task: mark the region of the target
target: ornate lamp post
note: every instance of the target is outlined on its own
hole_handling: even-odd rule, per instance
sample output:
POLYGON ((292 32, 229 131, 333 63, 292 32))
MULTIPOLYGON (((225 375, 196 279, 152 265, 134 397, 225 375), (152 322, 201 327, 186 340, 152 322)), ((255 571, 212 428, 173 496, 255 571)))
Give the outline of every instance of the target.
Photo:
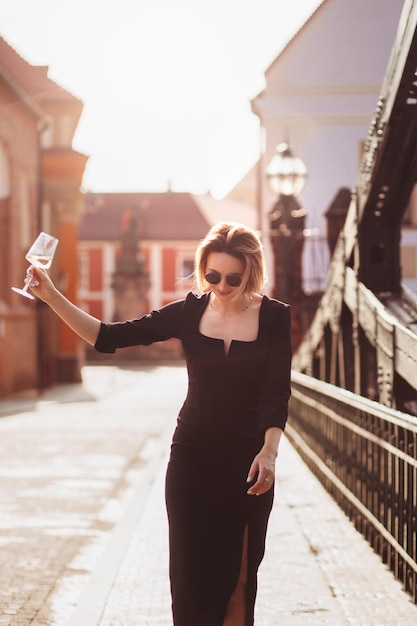
POLYGON ((279 197, 269 213, 270 227, 270 239, 274 256, 274 284, 273 297, 288 303, 292 306, 292 320, 293 348, 297 347, 301 341, 303 332, 301 320, 301 312, 303 296, 302 283, 302 254, 304 239, 304 228, 306 211, 301 207, 296 197, 303 189, 307 178, 307 168, 301 159, 293 155, 288 145, 284 143, 277 146, 276 153, 267 168, 267 181, 271 190, 279 197))

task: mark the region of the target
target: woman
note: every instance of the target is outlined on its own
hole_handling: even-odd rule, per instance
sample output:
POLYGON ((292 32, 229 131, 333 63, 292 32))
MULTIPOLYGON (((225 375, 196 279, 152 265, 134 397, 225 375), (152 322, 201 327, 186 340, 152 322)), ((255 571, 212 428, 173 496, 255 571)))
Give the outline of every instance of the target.
POLYGON ((171 303, 136 320, 105 324, 81 311, 56 290, 45 271, 31 266, 33 292, 48 304, 72 329, 99 351, 111 353, 118 348, 135 345, 145 345, 175 337, 181 340, 187 365, 189 384, 187 396, 178 416, 166 477, 166 502, 169 524, 170 556, 170 575, 174 626, 253 626, 258 570, 264 553, 267 524, 273 501, 275 464, 280 438, 285 427, 290 386, 291 348, 289 306, 261 294, 265 280, 265 263, 261 243, 254 232, 239 223, 220 223, 211 229, 196 251, 195 276, 201 295, 189 293, 185 299, 171 303))

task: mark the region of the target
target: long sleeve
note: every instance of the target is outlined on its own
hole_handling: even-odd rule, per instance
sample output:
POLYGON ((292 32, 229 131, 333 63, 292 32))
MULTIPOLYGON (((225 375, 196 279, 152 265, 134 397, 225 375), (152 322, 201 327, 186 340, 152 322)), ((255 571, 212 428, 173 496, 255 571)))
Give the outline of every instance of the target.
POLYGON ((155 310, 137 319, 129 320, 122 322, 117 322, 106 324, 102 323, 99 332, 94 348, 98 351, 105 353, 113 353, 119 348, 141 345, 149 345, 155 342, 163 341, 173 338, 181 338, 181 327, 182 313, 185 300, 179 300, 165 306, 158 310, 155 310))
POLYGON ((291 308, 280 303, 275 303, 273 317, 270 327, 270 341, 264 377, 264 383, 261 395, 261 415, 260 426, 263 432, 270 427, 278 427, 284 429, 288 415, 288 403, 291 392, 291 361, 292 357, 291 336, 291 308))

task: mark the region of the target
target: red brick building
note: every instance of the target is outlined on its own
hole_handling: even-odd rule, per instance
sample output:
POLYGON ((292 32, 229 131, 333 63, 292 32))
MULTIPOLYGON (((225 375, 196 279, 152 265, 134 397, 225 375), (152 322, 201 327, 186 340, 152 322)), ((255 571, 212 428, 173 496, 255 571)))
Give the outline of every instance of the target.
POLYGON ((48 78, 48 67, 31 66, 13 50, 4 39, 0 38, 0 313, 0 397, 25 391, 43 388, 57 381, 79 381, 81 359, 78 340, 40 303, 27 300, 11 291, 11 285, 22 286, 27 267, 26 252, 41 229, 59 238, 60 242, 51 270, 54 279, 68 284, 68 295, 76 300, 77 288, 77 246, 78 224, 83 208, 80 187, 87 157, 74 151, 71 144, 82 110, 82 102, 48 78))

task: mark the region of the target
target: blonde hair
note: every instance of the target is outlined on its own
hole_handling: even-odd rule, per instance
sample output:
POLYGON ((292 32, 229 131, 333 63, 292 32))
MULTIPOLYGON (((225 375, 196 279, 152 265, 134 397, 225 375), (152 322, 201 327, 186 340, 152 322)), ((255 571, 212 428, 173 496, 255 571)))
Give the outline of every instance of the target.
POLYGON ((244 265, 241 285, 236 290, 234 299, 239 299, 243 294, 248 293, 262 292, 266 281, 266 267, 262 243, 254 231, 245 225, 235 222, 220 222, 212 227, 197 249, 195 256, 195 268, 194 272, 197 286, 202 293, 206 292, 211 288, 205 278, 208 255, 212 253, 226 253, 242 261, 244 265))

